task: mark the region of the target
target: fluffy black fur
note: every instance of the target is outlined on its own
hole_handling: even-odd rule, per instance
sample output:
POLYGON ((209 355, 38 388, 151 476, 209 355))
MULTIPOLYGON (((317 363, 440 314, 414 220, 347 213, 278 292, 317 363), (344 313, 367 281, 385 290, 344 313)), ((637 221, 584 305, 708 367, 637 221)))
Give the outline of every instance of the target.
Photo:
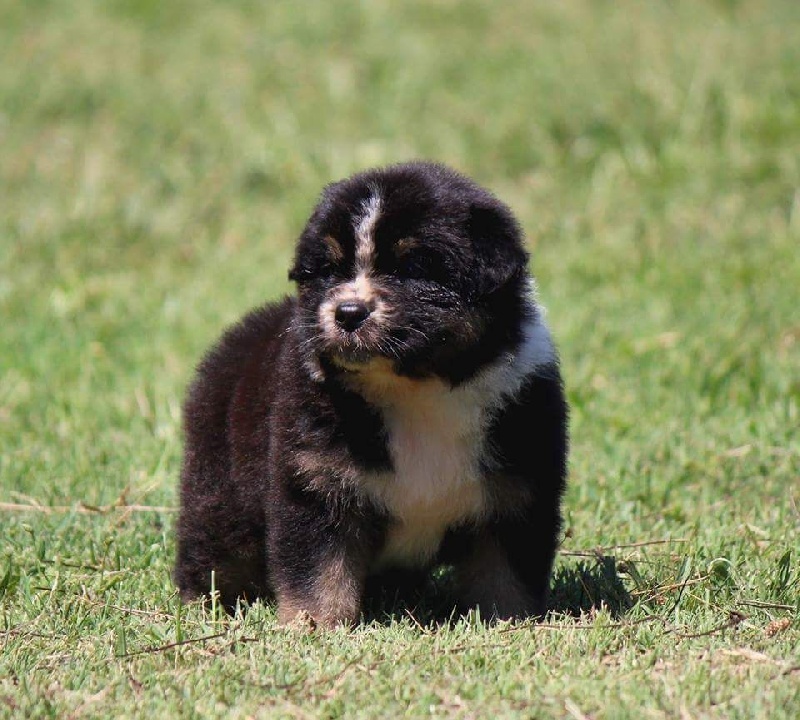
POLYGON ((327 187, 300 238, 290 278, 297 282, 299 295, 255 310, 226 332, 200 365, 185 404, 185 445, 175 578, 185 600, 210 593, 211 581, 229 609, 240 599, 276 598, 280 620, 288 622, 304 612, 320 624, 352 623, 358 618, 366 579, 394 565, 425 570, 442 562, 454 565, 462 605, 477 605, 502 618, 543 613, 560 526, 560 503, 566 476, 567 413, 557 361, 533 298, 519 226, 506 206, 471 181, 438 164, 412 163, 362 173, 327 187), (432 414, 418 413, 411 397, 430 405, 432 414), (476 423, 462 420, 475 409, 476 423))

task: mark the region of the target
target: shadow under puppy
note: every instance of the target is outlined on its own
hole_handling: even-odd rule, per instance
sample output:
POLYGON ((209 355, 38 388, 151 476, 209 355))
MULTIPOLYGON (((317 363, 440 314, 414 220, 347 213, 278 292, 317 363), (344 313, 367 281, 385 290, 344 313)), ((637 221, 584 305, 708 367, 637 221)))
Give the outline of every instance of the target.
POLYGON ((461 605, 501 618, 543 614, 560 525, 560 504, 566 474, 566 408, 556 352, 534 296, 518 224, 507 207, 470 180, 438 164, 412 163, 364 172, 327 187, 300 237, 290 278, 297 283, 298 295, 256 310, 226 332, 200 365, 185 404, 185 444, 175 577, 184 600, 210 593, 212 573, 223 604, 231 609, 239 598, 275 598, 281 623, 306 613, 324 627, 358 620, 366 578, 395 568, 428 569, 439 564, 452 564, 461 605))

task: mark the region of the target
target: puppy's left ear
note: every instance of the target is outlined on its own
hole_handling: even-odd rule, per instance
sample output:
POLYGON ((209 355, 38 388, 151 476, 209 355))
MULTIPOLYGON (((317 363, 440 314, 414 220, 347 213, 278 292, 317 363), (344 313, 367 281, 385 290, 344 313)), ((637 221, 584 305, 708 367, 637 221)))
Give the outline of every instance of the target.
POLYGON ((470 206, 469 217, 469 230, 475 253, 475 276, 478 295, 485 296, 493 293, 513 279, 518 278, 527 272, 528 256, 522 245, 522 232, 511 211, 499 202, 492 199, 485 202, 474 203, 470 206))

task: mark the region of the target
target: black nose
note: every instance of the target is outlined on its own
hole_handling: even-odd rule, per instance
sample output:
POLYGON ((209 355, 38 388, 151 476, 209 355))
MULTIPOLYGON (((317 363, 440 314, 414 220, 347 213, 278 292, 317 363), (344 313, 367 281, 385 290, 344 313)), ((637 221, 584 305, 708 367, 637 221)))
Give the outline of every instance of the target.
POLYGON ((349 332, 355 331, 361 326, 370 314, 370 310, 366 303, 360 300, 349 300, 341 302, 336 308, 335 313, 336 323, 343 329, 349 332))

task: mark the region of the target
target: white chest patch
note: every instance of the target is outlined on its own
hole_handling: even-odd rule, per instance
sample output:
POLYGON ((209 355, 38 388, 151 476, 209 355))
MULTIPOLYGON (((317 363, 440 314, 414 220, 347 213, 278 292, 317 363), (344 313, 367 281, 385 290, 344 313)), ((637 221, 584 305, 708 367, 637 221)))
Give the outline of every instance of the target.
POLYGON ((382 561, 426 561, 436 552, 445 531, 450 525, 479 516, 484 512, 486 504, 478 466, 483 444, 483 414, 481 404, 467 388, 451 390, 439 381, 416 381, 416 392, 405 394, 399 403, 385 410, 385 421, 395 473, 375 479, 371 489, 394 518, 383 555, 382 561))
POLYGON ((386 367, 376 367, 374 372, 366 372, 358 384, 367 399, 382 408, 394 472, 369 475, 362 480, 365 491, 392 516, 387 541, 377 564, 423 564, 436 554, 447 528, 485 516, 489 508, 481 472, 481 460, 486 458, 485 434, 493 413, 519 391, 525 380, 537 367, 554 361, 554 353, 546 325, 532 322, 526 329, 525 340, 516 353, 502 358, 464 385, 452 389, 438 379, 414 380, 397 377, 386 367))

